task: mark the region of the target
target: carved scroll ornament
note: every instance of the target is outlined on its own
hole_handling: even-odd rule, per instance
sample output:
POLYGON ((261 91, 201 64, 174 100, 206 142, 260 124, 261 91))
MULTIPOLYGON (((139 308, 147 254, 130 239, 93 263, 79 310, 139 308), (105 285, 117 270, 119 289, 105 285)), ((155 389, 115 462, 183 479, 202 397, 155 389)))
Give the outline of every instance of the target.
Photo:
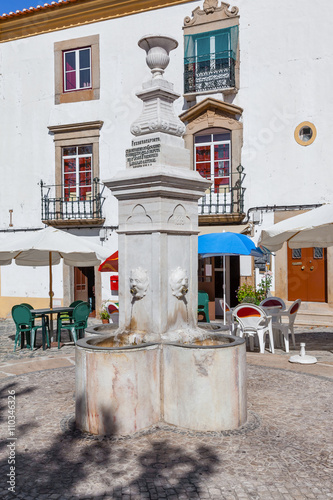
POLYGON ((189 16, 185 17, 184 22, 184 26, 192 26, 198 24, 202 24, 207 21, 206 16, 212 14, 217 14, 219 19, 227 19, 232 18, 237 16, 239 11, 238 7, 234 6, 229 11, 230 4, 222 2, 221 3, 220 7, 218 7, 218 0, 205 0, 203 6, 203 10, 198 7, 192 12, 192 18, 189 16))

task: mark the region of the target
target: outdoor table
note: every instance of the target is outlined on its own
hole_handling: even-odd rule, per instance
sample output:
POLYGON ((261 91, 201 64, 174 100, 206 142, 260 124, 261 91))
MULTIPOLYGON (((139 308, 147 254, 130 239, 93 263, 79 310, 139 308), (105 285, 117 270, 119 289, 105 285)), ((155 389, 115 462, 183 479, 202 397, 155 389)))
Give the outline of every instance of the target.
MULTIPOLYGON (((50 324, 52 323, 52 314, 58 314, 62 313, 71 312, 74 310, 74 307, 57 307, 53 308, 50 308, 32 309, 31 312, 33 316, 41 316, 42 320, 42 330, 43 346, 43 350, 45 350, 45 344, 46 324, 46 320, 45 322, 46 315, 50 315, 51 319, 50 324)), ((51 341, 53 341, 53 325, 52 328, 52 333, 51 331, 52 336, 51 341)))
POLYGON ((267 315, 271 315, 272 317, 272 321, 279 321, 279 318, 282 312, 284 311, 281 306, 277 305, 278 306, 268 306, 262 305, 264 306, 261 306, 265 311, 267 315))

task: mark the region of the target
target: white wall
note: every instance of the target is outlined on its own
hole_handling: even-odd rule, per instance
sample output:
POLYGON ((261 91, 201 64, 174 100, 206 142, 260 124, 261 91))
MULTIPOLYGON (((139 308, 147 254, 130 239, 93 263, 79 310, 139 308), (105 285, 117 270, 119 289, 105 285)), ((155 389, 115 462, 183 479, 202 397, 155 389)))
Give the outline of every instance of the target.
MULTIPOLYGON (((64 30, 1 44, 0 71, 0 144, 1 148, 0 229, 8 229, 9 209, 13 209, 14 227, 41 227, 39 180, 54 185, 54 145, 52 135, 48 133, 48 126, 98 120, 103 120, 100 142, 100 175, 102 180, 111 178, 119 169, 125 168, 124 150, 131 144, 130 124, 140 115, 142 102, 134 96, 151 74, 145 63, 145 53, 136 44, 143 35, 161 33, 176 37, 180 46, 170 54, 171 60, 165 76, 174 83, 176 92, 183 93, 183 18, 203 2, 192 2, 187 4, 64 30), (54 105, 54 42, 95 34, 100 34, 101 91, 99 100, 59 105, 54 105)), ((333 112, 330 83, 332 79, 332 34, 331 23, 333 8, 332 0, 322 0, 320 9, 314 8, 311 0, 296 0, 292 2, 269 0, 240 0, 234 4, 239 7, 240 21, 240 89, 232 103, 243 107, 244 137, 242 160, 246 175, 244 184, 246 202, 245 209, 260 205, 306 204, 332 200, 332 184, 330 180, 330 122, 333 112), (314 122, 318 136, 312 145, 303 148, 294 140, 294 130, 301 121, 314 122)), ((106 225, 117 225, 117 202, 105 188, 107 199, 105 205, 106 225)), ((8 282, 6 269, 1 274, 2 294, 12 291, 8 282)), ((117 240, 114 232, 105 243, 110 247, 110 254, 117 249, 117 240)), ((178 115, 184 108, 184 101, 182 97, 174 104, 178 115)), ((109 294, 109 280, 102 276, 105 294, 109 294)))
MULTIPOLYGON (((53 139, 46 126, 86 121, 103 120, 100 144, 101 178, 111 178, 117 170, 124 168, 124 150, 131 145, 130 123, 140 114, 141 102, 135 95, 143 81, 149 79, 149 71, 144 61, 145 53, 137 45, 138 39, 145 34, 162 32, 175 37, 179 42, 179 48, 171 53, 171 61, 165 76, 175 83, 175 89, 181 93, 183 86, 183 55, 182 26, 183 18, 202 2, 188 4, 56 32, 2 44, 2 98, 1 103, 2 183, 0 188, 2 216, 0 220, 0 228, 8 228, 8 209, 13 208, 13 219, 16 226, 40 225, 40 193, 38 183, 41 178, 48 183, 54 182, 54 148, 53 139), (54 105, 54 75, 53 42, 100 33, 101 89, 101 100, 58 105, 54 105)), ((327 182, 330 157, 328 117, 333 116, 333 106, 329 83, 332 76, 332 61, 330 20, 333 13, 333 4, 328 0, 322 2, 321 9, 313 9, 313 2, 297 0, 291 3, 262 0, 254 2, 240 0, 237 4, 240 14, 240 90, 233 102, 244 108, 244 143, 242 161, 246 174, 246 207, 267 204, 314 203, 332 198, 331 183, 327 182), (303 147, 295 142, 294 133, 296 126, 306 120, 313 122, 317 129, 317 138, 311 146, 303 147)), ((107 202, 109 224, 117 224, 117 206, 113 199, 107 202)), ((184 105, 182 97, 176 103, 176 112, 180 113, 184 105)))
POLYGON ((321 9, 313 9, 313 2, 297 0, 292 2, 237 2, 240 8, 241 88, 236 102, 244 108, 244 146, 242 159, 246 174, 246 206, 315 203, 332 200, 332 185, 328 180, 330 176, 329 120, 333 113, 333 102, 330 96, 330 82, 332 78, 332 33, 330 21, 333 13, 333 3, 328 1, 321 2, 321 9), (303 121, 313 122, 317 130, 317 137, 312 145, 306 147, 298 145, 294 138, 294 129, 303 121))

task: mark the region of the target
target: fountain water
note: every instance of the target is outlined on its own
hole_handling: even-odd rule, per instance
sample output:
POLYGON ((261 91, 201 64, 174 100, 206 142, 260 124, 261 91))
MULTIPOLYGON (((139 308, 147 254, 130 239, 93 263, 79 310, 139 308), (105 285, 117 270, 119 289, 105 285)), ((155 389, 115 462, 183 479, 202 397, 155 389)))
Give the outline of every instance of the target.
POLYGON ((198 227, 197 202, 211 183, 191 169, 189 151, 185 149, 182 137, 185 127, 173 111, 173 103, 179 96, 173 89, 173 85, 162 77, 169 62, 169 52, 178 46, 176 40, 163 36, 145 36, 139 42, 139 46, 145 50, 152 77, 137 95, 143 102, 143 114, 132 124, 131 131, 136 137, 126 152, 127 168, 105 183, 119 201, 119 300, 120 306, 119 329, 107 338, 91 338, 79 340, 76 349, 76 424, 82 430, 95 434, 130 434, 162 421, 185 428, 204 431, 235 429, 246 422, 246 368, 244 340, 230 335, 223 335, 197 327, 197 241, 198 227))

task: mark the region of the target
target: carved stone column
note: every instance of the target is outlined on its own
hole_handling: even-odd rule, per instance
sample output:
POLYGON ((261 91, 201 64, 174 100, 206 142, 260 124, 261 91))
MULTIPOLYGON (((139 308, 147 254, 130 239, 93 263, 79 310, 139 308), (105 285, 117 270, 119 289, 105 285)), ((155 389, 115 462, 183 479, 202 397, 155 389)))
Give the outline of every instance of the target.
POLYGON ((168 63, 168 52, 177 47, 177 42, 169 37, 143 37, 138 45, 147 51, 147 62, 152 72, 152 79, 143 84, 143 90, 136 95, 144 102, 142 115, 132 124, 131 131, 137 137, 132 142, 132 148, 126 151, 127 168, 105 183, 119 201, 119 275, 120 329, 137 334, 146 341, 186 341, 198 335, 197 324, 197 264, 198 200, 211 183, 191 169, 189 151, 185 149, 182 137, 185 127, 173 111, 173 103, 179 96, 173 90, 173 84, 164 80, 163 73, 168 63))

